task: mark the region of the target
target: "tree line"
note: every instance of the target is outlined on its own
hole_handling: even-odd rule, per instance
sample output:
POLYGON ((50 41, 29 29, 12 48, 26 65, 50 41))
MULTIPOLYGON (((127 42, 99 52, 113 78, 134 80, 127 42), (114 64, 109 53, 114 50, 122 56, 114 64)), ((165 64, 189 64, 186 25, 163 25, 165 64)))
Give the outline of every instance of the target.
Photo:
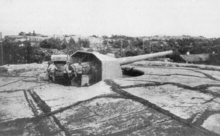
POLYGON ((210 39, 202 38, 191 38, 193 37, 178 39, 173 38, 165 39, 148 39, 146 40, 142 38, 137 38, 122 36, 113 35, 113 36, 109 38, 104 40, 103 43, 104 44, 111 46, 114 48, 118 49, 117 56, 118 57, 134 56, 143 54, 147 54, 152 53, 165 51, 170 50, 174 50, 174 54, 169 57, 176 62, 181 62, 180 54, 185 54, 190 51, 190 54, 210 54, 210 58, 209 62, 205 62, 208 64, 220 65, 220 60, 217 58, 220 58, 220 38, 214 38, 210 39), (120 52, 120 48, 122 48, 122 53, 120 52))
MULTIPOLYGON (((220 58, 220 38, 204 39, 206 38, 187 38, 177 39, 173 38, 165 39, 147 39, 123 36, 119 35, 114 35, 110 37, 103 36, 103 41, 102 46, 107 48, 104 48, 99 52, 104 54, 111 53, 113 49, 119 52, 114 52, 117 57, 136 56, 137 55, 172 50, 176 53, 171 57, 174 61, 178 62, 180 61, 179 56, 181 54, 186 54, 186 52, 190 52, 192 54, 199 54, 203 53, 210 54, 211 58, 209 64, 215 64, 220 65, 220 60, 217 58, 220 58), (121 47, 122 53, 120 50, 121 47)), ((17 63, 30 63, 35 62, 39 63, 45 60, 49 60, 50 56, 53 52, 51 50, 57 50, 61 51, 66 54, 71 54, 78 50, 80 50, 83 48, 90 48, 90 41, 87 39, 81 39, 79 38, 76 42, 72 37, 68 40, 65 39, 53 38, 46 39, 40 42, 33 43, 33 41, 26 41, 22 42, 11 39, 6 38, 2 43, 4 51, 4 64, 17 63), (43 49, 46 51, 44 52, 39 49, 43 49), (46 52, 48 49, 50 52, 46 52)))
POLYGON ((3 49, 3 60, 4 64, 11 64, 30 63, 34 62, 41 63, 44 57, 44 55, 43 53, 38 51, 36 46, 31 46, 31 42, 27 41, 22 42, 18 42, 10 41, 9 39, 5 39, 2 43, 3 49))
POLYGON ((90 44, 89 40, 79 39, 76 43, 74 39, 70 38, 69 41, 63 40, 57 39, 59 38, 54 38, 46 39, 40 42, 26 41, 20 42, 22 41, 15 41, 15 39, 7 38, 5 38, 2 43, 3 49, 3 60, 4 64, 11 64, 30 63, 34 63, 32 62, 41 63, 42 61, 46 61, 50 60, 50 55, 53 54, 57 49, 57 51, 62 50, 60 51, 66 54, 71 54, 78 50, 82 50, 81 49, 83 46, 85 48, 90 46, 90 44))

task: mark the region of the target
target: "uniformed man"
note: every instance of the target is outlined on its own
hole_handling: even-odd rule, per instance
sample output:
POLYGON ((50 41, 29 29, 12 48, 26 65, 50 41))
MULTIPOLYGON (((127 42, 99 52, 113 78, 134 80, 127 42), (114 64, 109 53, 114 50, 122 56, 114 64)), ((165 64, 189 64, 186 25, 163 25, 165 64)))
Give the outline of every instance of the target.
POLYGON ((71 71, 69 70, 70 64, 70 62, 68 60, 64 66, 64 75, 66 75, 70 78, 71 71))
POLYGON ((49 72, 49 68, 52 62, 50 61, 49 60, 47 68, 47 72, 49 72))
POLYGON ((54 73, 56 69, 57 71, 58 69, 55 65, 53 61, 49 66, 48 69, 48 70, 50 73, 54 73))
POLYGON ((54 62, 51 62, 51 63, 48 68, 47 71, 48 69, 49 77, 51 77, 53 82, 54 80, 55 82, 55 70, 59 70, 58 69, 55 65, 54 62))
POLYGON ((74 82, 78 84, 80 87, 81 83, 81 79, 83 70, 83 68, 80 62, 79 63, 75 63, 71 65, 71 67, 73 71, 72 75, 73 74, 72 76, 75 77, 73 78, 74 82))

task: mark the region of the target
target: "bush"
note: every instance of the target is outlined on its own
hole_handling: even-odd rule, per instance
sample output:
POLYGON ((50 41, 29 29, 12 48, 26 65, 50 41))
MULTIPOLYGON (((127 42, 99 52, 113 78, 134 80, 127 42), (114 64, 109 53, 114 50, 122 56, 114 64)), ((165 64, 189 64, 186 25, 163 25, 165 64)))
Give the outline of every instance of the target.
POLYGON ((213 65, 220 65, 220 58, 219 60, 220 56, 220 53, 216 54, 211 54, 210 56, 210 60, 206 63, 213 65))
POLYGON ((97 51, 102 54, 112 53, 112 50, 108 47, 105 49, 104 49, 97 51))
POLYGON ((135 48, 133 49, 125 50, 124 55, 124 56, 128 57, 126 56, 135 56, 140 55, 144 53, 143 50, 142 50, 139 48, 135 48))
POLYGON ((43 40, 40 44, 40 47, 44 48, 53 49, 63 49, 66 47, 61 45, 62 41, 59 39, 50 38, 50 39, 43 40))

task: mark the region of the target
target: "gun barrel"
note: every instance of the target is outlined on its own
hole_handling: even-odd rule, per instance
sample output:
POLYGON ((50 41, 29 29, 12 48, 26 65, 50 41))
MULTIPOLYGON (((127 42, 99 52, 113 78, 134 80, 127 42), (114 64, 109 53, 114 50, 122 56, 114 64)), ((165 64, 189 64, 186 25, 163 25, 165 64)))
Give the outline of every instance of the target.
POLYGON ((118 60, 120 64, 120 65, 124 65, 138 61, 139 61, 151 58, 160 57, 168 55, 173 54, 173 51, 171 50, 169 51, 167 51, 155 53, 142 55, 130 57, 119 58, 118 60))

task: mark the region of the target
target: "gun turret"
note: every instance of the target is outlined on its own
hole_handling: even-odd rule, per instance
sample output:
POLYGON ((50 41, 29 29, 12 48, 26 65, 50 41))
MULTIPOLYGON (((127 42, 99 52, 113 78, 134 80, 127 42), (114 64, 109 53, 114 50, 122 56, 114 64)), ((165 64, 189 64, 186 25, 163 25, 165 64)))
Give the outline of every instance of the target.
POLYGON ((80 83, 80 86, 88 85, 89 84, 98 82, 102 80, 109 79, 121 78, 122 74, 121 65, 124 65, 143 60, 151 58, 160 57, 172 54, 174 52, 172 51, 168 51, 155 53, 142 55, 130 57, 118 58, 120 59, 115 58, 95 52, 91 52, 77 51, 70 57, 70 62, 72 67, 73 73, 78 73, 77 78, 71 79, 74 82, 80 83), (76 67, 74 69, 73 65, 74 66, 76 67), (79 64, 79 60, 81 61, 79 64))

